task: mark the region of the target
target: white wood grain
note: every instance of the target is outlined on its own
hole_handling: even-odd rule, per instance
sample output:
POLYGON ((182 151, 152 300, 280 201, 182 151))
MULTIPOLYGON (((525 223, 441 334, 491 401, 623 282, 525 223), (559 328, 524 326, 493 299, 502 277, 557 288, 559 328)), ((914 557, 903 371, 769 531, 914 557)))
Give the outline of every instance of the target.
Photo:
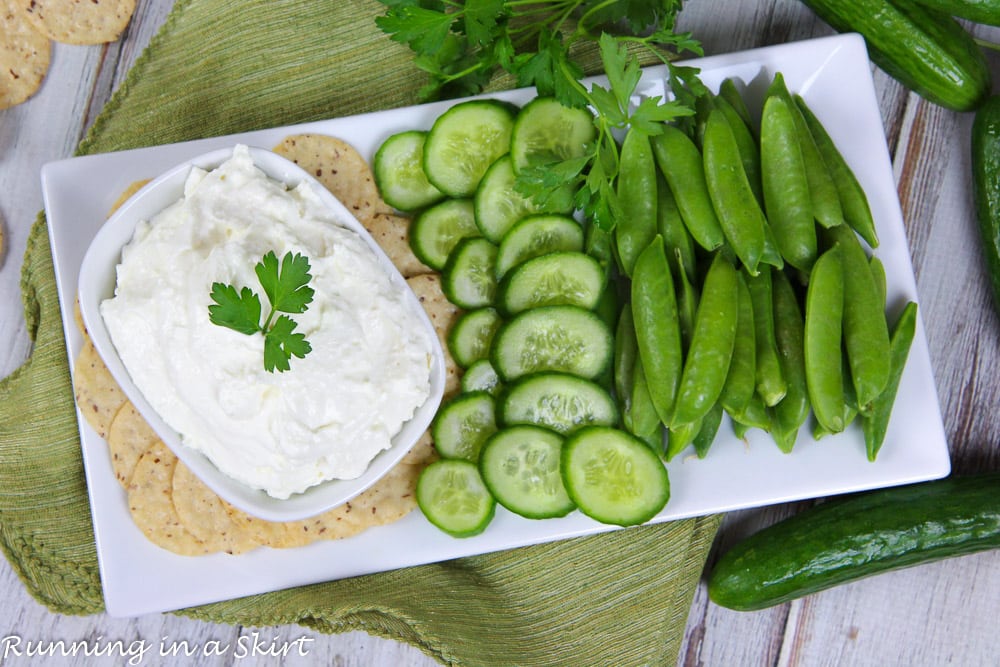
MULTIPOLYGON (((957 472, 997 468, 1000 437, 1000 343, 1000 319, 994 314, 980 260, 969 186, 968 144, 971 116, 946 111, 920 100, 877 69, 874 78, 906 221, 939 394, 957 472)), ((1000 551, 921 566, 868 579, 761 612, 739 614, 710 603, 703 583, 696 592, 678 665, 995 665, 996 619, 1000 613, 1000 551)), ((42 205, 37 173, 44 162, 68 156, 169 12, 172 0, 140 0, 134 19, 121 42, 103 47, 55 46, 52 67, 42 90, 28 103, 0 113, 0 210, 7 248, 0 256, 0 378, 15 370, 29 354, 30 344, 22 316, 18 280, 27 233, 42 205)), ((133 619, 113 619, 103 615, 82 618, 54 615, 30 598, 6 561, 0 563, 0 663, 7 637, 53 641, 141 641, 150 647, 145 665, 166 662, 153 654, 177 641, 202 648, 212 640, 231 648, 221 656, 193 656, 184 662, 199 665, 249 664, 426 665, 437 663, 414 648, 357 632, 326 636, 299 627, 245 628, 205 623, 172 614, 155 614, 133 619), (305 637, 308 657, 262 655, 237 660, 237 646, 250 646, 255 635, 266 646, 305 637)), ((693 31, 709 54, 803 39, 831 32, 797 0, 688 0, 678 27, 693 31)), ((733 542, 800 509, 805 503, 734 513, 727 517, 708 564, 733 542)), ((108 664, 112 662, 77 657, 52 664, 108 664)), ((976 28, 978 35, 997 39, 996 29, 976 28)), ((989 56, 994 73, 1000 73, 1000 56, 989 56)))

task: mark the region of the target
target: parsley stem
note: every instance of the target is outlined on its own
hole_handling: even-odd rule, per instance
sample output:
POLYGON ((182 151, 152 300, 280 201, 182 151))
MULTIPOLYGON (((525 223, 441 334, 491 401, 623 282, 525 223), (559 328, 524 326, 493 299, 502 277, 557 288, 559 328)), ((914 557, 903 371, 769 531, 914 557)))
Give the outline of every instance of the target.
POLYGON ((276 310, 272 307, 262 327, 261 326, 261 330, 265 335, 270 327, 273 318, 276 312, 276 310))

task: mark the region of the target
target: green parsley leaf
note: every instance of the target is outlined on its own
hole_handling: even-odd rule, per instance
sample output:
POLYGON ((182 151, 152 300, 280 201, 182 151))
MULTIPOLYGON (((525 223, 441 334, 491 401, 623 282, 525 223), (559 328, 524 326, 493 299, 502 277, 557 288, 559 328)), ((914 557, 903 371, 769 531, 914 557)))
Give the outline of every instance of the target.
POLYGON ((281 315, 271 322, 277 312, 304 313, 314 297, 314 290, 307 286, 311 278, 309 259, 299 254, 286 253, 280 263, 272 250, 255 265, 255 272, 270 303, 271 309, 263 325, 259 324, 262 311, 260 297, 248 287, 242 287, 239 291, 233 286, 218 282, 213 283, 210 297, 214 303, 208 307, 210 322, 247 335, 264 334, 264 367, 269 372, 290 370, 289 360, 293 355, 301 359, 313 349, 303 333, 292 333, 298 324, 286 315, 281 315))
POLYGON ((261 302, 258 296, 246 286, 239 293, 233 286, 215 282, 212 286, 211 298, 216 304, 209 306, 209 318, 212 323, 249 335, 260 331, 261 302))
POLYGON ((449 32, 454 18, 443 12, 412 5, 400 5, 390 9, 385 15, 375 19, 376 25, 394 41, 406 44, 416 52, 433 53, 441 46, 449 32))
POLYGON ((281 315, 276 320, 271 328, 265 335, 264 354, 264 361, 265 369, 270 372, 279 371, 286 371, 290 369, 289 359, 293 356, 301 359, 312 350, 311 345, 302 333, 292 333, 298 324, 286 315, 281 315))
POLYGON ((314 294, 314 290, 307 286, 311 277, 309 273, 311 267, 308 258, 298 254, 286 253, 281 262, 280 268, 275 254, 272 250, 264 256, 261 262, 256 265, 255 271, 274 311, 290 313, 304 313, 314 294))

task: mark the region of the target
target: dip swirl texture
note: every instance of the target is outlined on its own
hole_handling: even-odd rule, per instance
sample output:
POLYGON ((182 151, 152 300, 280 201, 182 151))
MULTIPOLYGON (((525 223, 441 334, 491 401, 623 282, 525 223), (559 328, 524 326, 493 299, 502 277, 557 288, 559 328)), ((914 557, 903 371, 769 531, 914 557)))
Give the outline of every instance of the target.
POLYGON ((405 298, 404 287, 393 282, 363 238, 337 221, 337 212, 325 206, 307 182, 290 190, 255 167, 246 146, 236 146, 232 158, 210 172, 194 169, 186 182, 184 197, 140 226, 123 250, 114 297, 102 302, 101 312, 118 353, 137 387, 165 422, 180 433, 183 443, 207 456, 225 475, 282 499, 330 479, 351 479, 359 476, 430 394, 431 343, 418 313, 405 298), (268 251, 301 253, 310 259, 314 298, 307 311, 293 317, 314 350, 303 359, 292 359, 290 372, 269 373, 263 367, 263 336, 242 334, 209 322, 210 291, 214 281, 250 288, 261 295, 266 314, 268 305, 253 267, 268 251))

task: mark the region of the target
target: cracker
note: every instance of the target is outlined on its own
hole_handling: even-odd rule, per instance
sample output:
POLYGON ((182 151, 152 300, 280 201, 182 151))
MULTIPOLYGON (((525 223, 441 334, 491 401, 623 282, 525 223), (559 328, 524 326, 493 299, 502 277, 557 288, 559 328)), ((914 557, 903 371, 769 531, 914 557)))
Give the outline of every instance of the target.
POLYGON ((79 296, 77 296, 74 301, 74 308, 73 312, 75 325, 79 331, 84 337, 88 337, 89 334, 83 319, 80 303, 79 296))
POLYGON ((26 10, 28 18, 38 31, 49 38, 62 43, 79 45, 98 44, 116 41, 127 26, 135 10, 136 0, 21 0, 21 4, 26 10))
POLYGON ((410 245, 409 224, 409 219, 395 214, 379 213, 372 218, 367 227, 372 236, 404 278, 431 273, 432 269, 421 262, 414 253, 410 245))
POLYGON ((51 55, 50 39, 41 33, 34 27, 19 0, 0 0, 0 32, 3 36, 0 42, 0 109, 8 108, 25 101, 39 89, 49 67, 51 55))
POLYGON ((367 490, 350 501, 347 505, 353 519, 365 526, 385 525, 397 521, 405 516, 416 507, 416 484, 423 466, 400 464, 394 467, 367 490))
POLYGON ((132 403, 126 400, 111 421, 106 440, 108 445, 112 466, 117 480, 127 490, 137 463, 142 454, 152 446, 159 438, 132 403))
POLYGON ((445 366, 445 384, 444 393, 445 397, 449 397, 457 393, 460 388, 460 369, 449 352, 447 340, 449 332, 462 311, 458 307, 451 303, 442 291, 440 274, 433 273, 415 276, 410 278, 406 281, 415 294, 428 315, 440 340, 444 352, 445 366))
POLYGON ((438 453, 429 429, 423 433, 419 439, 401 460, 402 464, 425 466, 438 458, 438 453))
POLYGON ((173 474, 178 460, 162 441, 156 441, 139 459, 128 488, 128 506, 134 522, 147 538, 155 544, 174 553, 190 556, 207 554, 212 551, 206 543, 199 539, 184 527, 175 508, 172 497, 173 474))
POLYGON ((348 143, 332 136, 307 133, 287 136, 273 150, 295 163, 312 175, 348 208, 366 228, 377 213, 392 213, 393 209, 381 199, 370 167, 365 159, 348 143))
POLYGON ((190 533, 203 542, 209 550, 235 554, 247 552, 259 546, 249 533, 234 521, 222 499, 206 485, 182 462, 178 461, 173 472, 172 483, 172 496, 174 507, 182 524, 190 533))
POLYGON ((150 181, 152 179, 141 179, 133 182, 126 187, 112 205, 108 213, 108 218, 112 215, 133 195, 150 181))
POLYGON ((87 338, 75 362, 73 377, 76 402, 85 419, 102 438, 106 438, 113 418, 127 399, 123 392, 100 357, 91 340, 87 338))
POLYGON ((350 505, 343 505, 318 515, 303 520, 288 522, 271 522, 248 514, 231 506, 227 508, 233 520, 257 542, 265 546, 279 549, 301 547, 320 540, 345 538, 363 531, 367 526, 355 520, 351 515, 350 505))

